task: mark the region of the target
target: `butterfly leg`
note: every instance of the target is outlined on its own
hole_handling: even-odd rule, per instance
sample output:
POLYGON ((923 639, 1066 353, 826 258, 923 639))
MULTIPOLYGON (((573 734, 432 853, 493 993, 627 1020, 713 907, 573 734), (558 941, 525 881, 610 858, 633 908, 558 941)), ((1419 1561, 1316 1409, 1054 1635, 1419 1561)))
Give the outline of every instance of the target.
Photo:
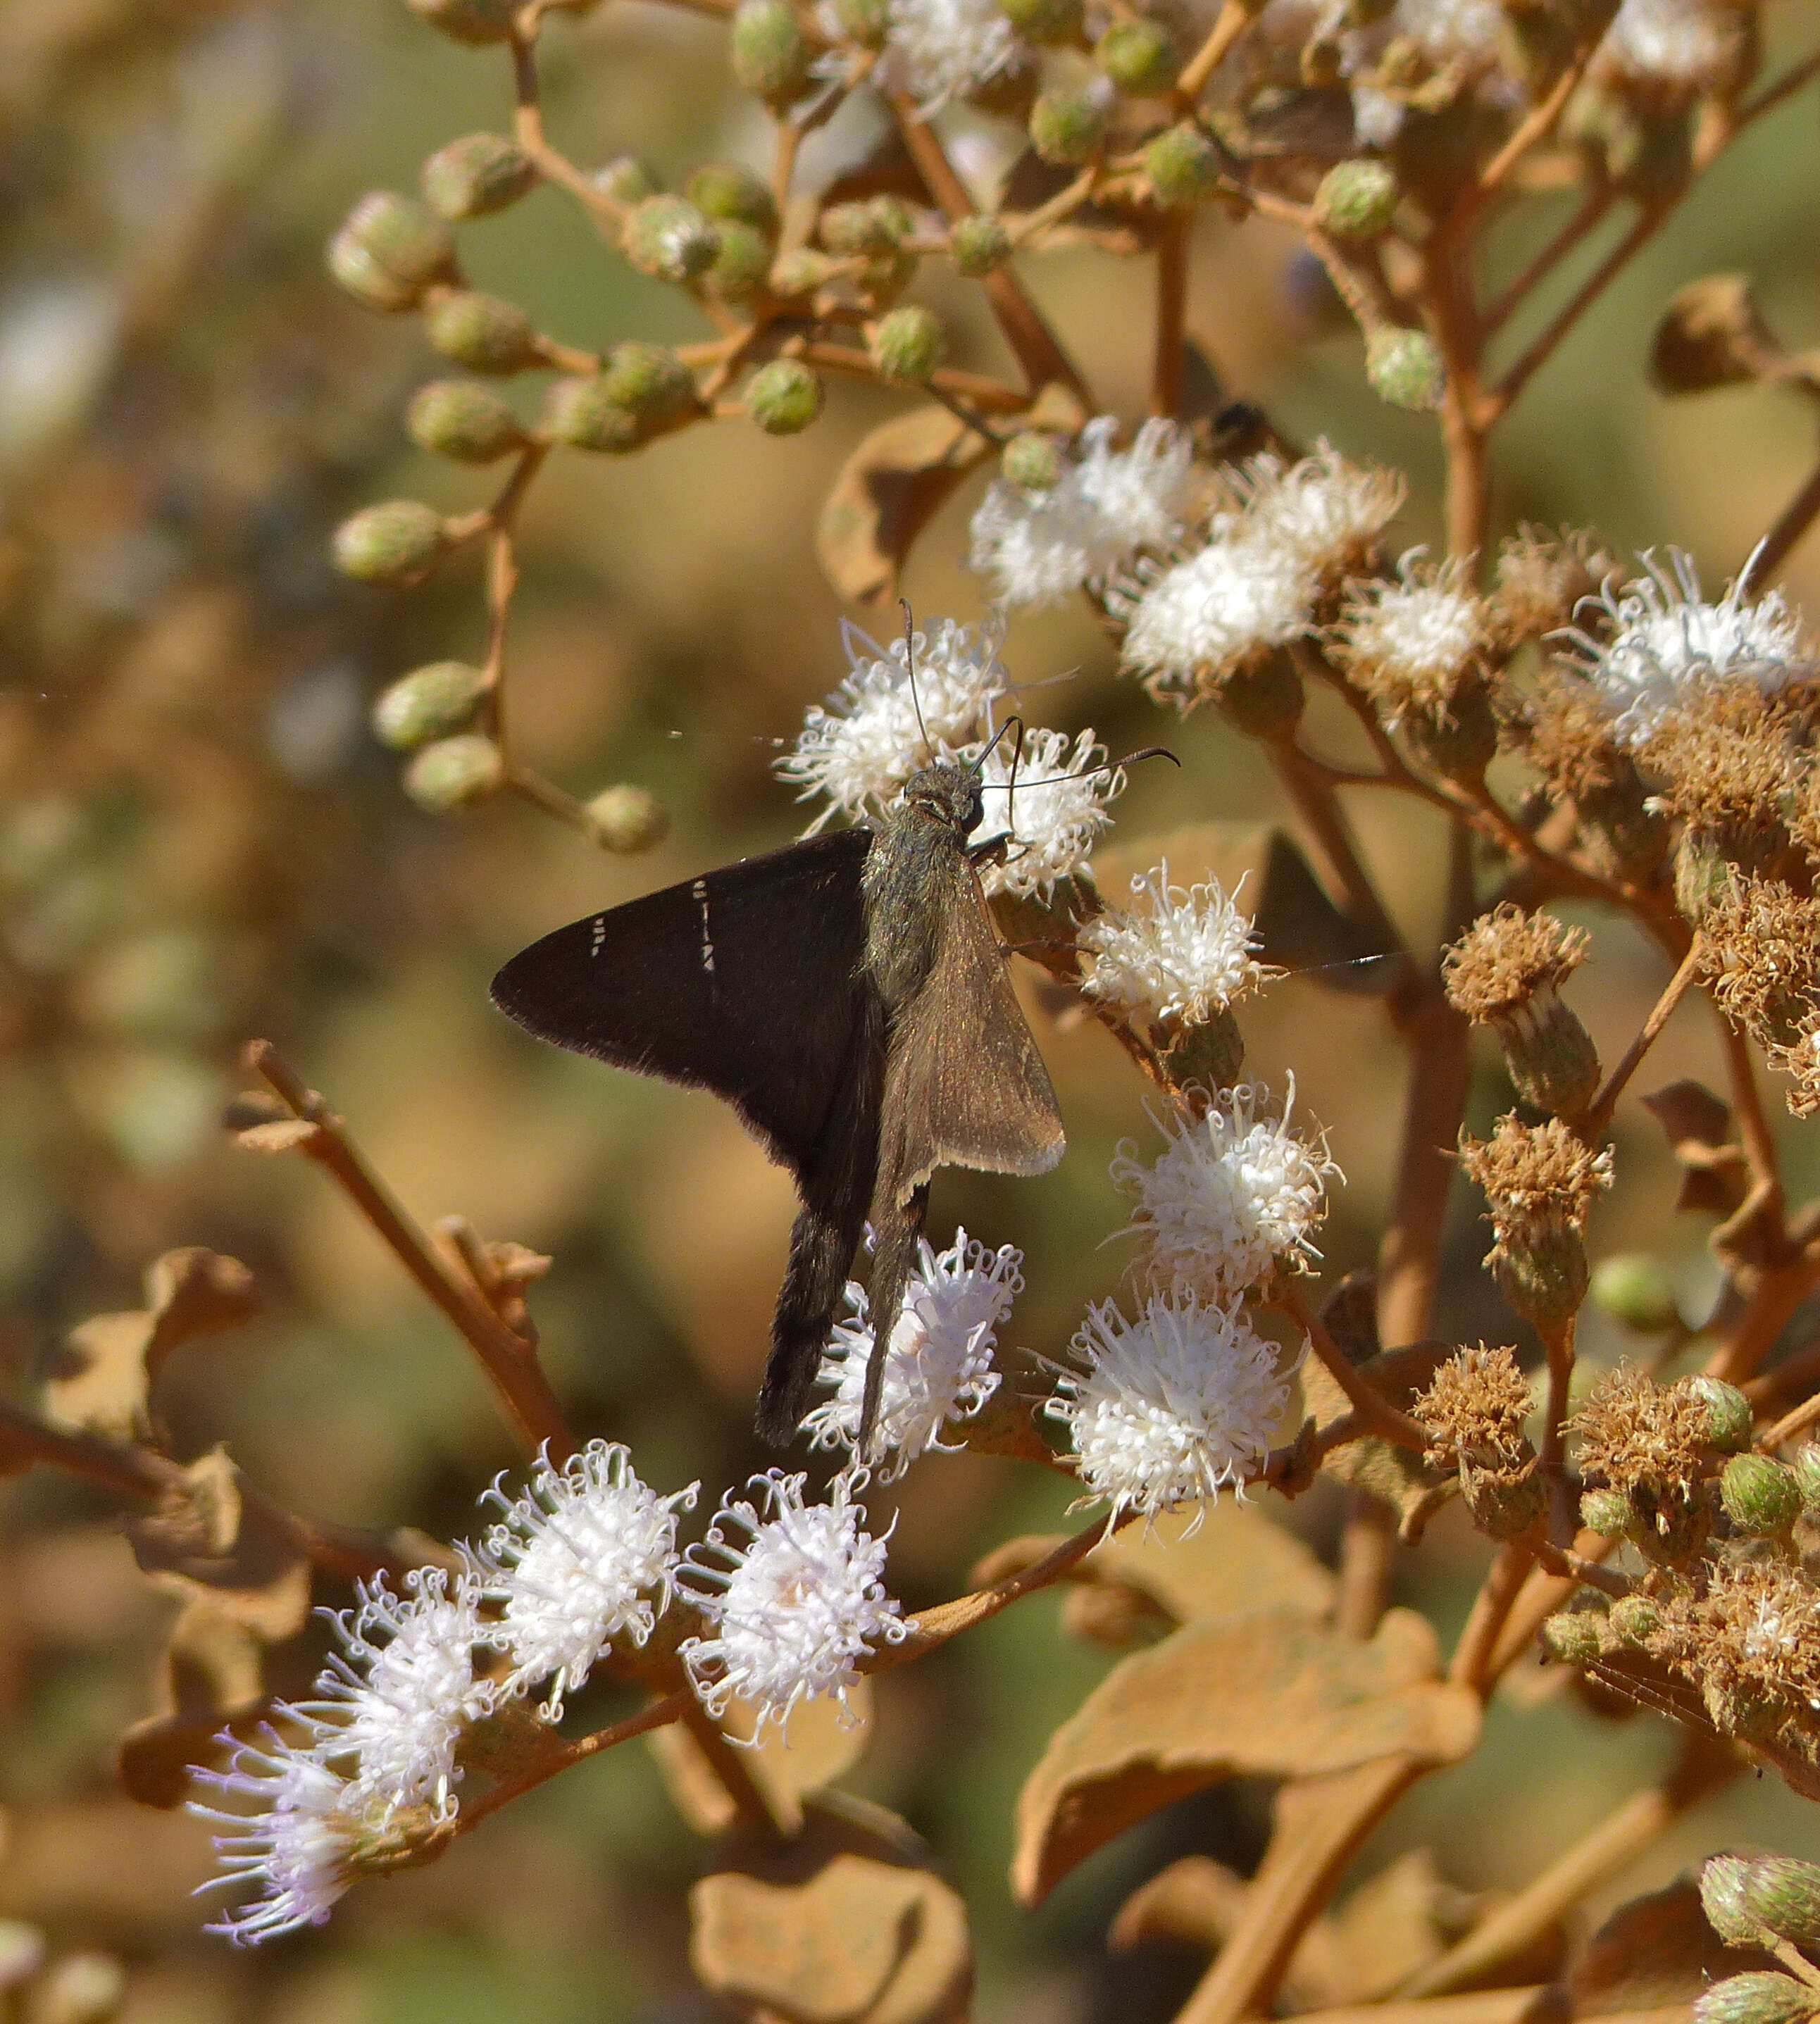
POLYGON ((869 1462, 892 1335, 902 1308, 911 1270, 924 1228, 930 1190, 926 1183, 915 1189, 903 1204, 890 1203, 874 1208, 874 1261, 869 1305, 874 1336, 868 1362, 860 1424, 854 1453, 858 1458, 869 1462))

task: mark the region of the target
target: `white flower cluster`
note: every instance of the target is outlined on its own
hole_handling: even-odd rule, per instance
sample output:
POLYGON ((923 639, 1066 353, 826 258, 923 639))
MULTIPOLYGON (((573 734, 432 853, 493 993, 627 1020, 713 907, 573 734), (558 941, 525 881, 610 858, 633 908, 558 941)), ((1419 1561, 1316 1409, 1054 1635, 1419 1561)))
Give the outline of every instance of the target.
POLYGON ((1084 586, 1099 590, 1144 551, 1168 551, 1180 537, 1194 490, 1190 437, 1171 422, 1153 420, 1143 423, 1128 449, 1114 449, 1116 419, 1103 416, 1088 423, 1078 438, 1074 456, 1054 486, 1028 490, 1000 478, 991 486, 972 519, 970 566, 990 580, 995 598, 1007 606, 1051 605, 1084 586))
POLYGON ((1693 561, 1682 551, 1671 548, 1666 566, 1649 552, 1639 556, 1646 573, 1615 592, 1608 585, 1598 601, 1607 622, 1603 641, 1578 626, 1565 633, 1609 717, 1614 742, 1633 751, 1646 742, 1677 704, 1708 686, 1726 681, 1749 681, 1767 696, 1820 678, 1820 665, 1798 612, 1790 612, 1779 590, 1748 600, 1749 562, 1717 603, 1704 601, 1693 561))
POLYGON ((1248 1083, 1158 1120, 1165 1150, 1147 1164, 1129 1141, 1120 1147, 1111 1177, 1136 1202, 1132 1228, 1149 1241, 1140 1273, 1151 1289, 1143 1314, 1132 1323, 1110 1302, 1092 1309, 1045 1413, 1068 1425, 1080 1477, 1092 1494, 1146 1516, 1242 1485, 1265 1457, 1286 1399, 1289 1370, 1249 1319, 1245 1300, 1275 1274, 1317 1256, 1312 1237, 1326 1214, 1325 1184, 1337 1171, 1322 1142, 1291 1131, 1293 1087, 1280 1116, 1271 1114, 1265 1090, 1248 1083))
POLYGON ((332 1617, 340 1646, 318 1678, 315 1698, 277 1708, 289 1735, 266 1728, 255 1744, 229 1736, 226 1769, 196 1774, 236 1808, 195 1807, 218 1825, 223 1883, 256 1882, 260 1894, 232 1909, 214 1930, 249 1943, 324 1919, 358 1872, 450 1825, 456 1815, 457 1751, 466 1729, 530 1686, 554 1679, 544 1718, 559 1719, 563 1690, 579 1686, 615 1638, 642 1644, 670 1597, 677 1563, 676 1510, 693 1504, 698 1486, 662 1498, 638 1480, 624 1447, 596 1441, 560 1469, 543 1461, 516 1500, 492 1492, 504 1514, 453 1576, 441 1568, 413 1571, 398 1594, 382 1577, 358 1588, 356 1608, 332 1617))
MULTIPOLYGON (((882 1384, 877 1432, 881 1446, 893 1457, 882 1480, 893 1480, 924 1451, 947 1447, 941 1437, 946 1427, 976 1415, 998 1388, 1000 1376, 992 1366, 996 1335, 1022 1285, 1021 1252, 1008 1245, 992 1252, 959 1229, 952 1245, 938 1256, 924 1239, 890 1340, 882 1384)), ((846 1289, 847 1313, 837 1324, 821 1366, 820 1383, 835 1395, 809 1414, 804 1424, 816 1447, 853 1451, 857 1439, 868 1361, 874 1345, 864 1289, 851 1282, 846 1289)))
POLYGON ((1386 474, 1352 466, 1323 443, 1315 454, 1289 468, 1269 454, 1249 461, 1232 483, 1233 504, 1213 514, 1206 544, 1169 567, 1144 559, 1108 596, 1109 607, 1126 625, 1122 660, 1157 697, 1175 698, 1184 709, 1314 627, 1319 605, 1347 574, 1362 566, 1402 500, 1400 482, 1386 474))
POLYGON ((1738 79, 1748 46, 1745 15, 1724 0, 1624 0, 1593 60, 1592 74, 1598 82, 1649 95, 1665 112, 1738 79))
POLYGON ((1185 889, 1170 883, 1167 860, 1131 881, 1132 905, 1127 909, 1109 905, 1080 930, 1077 940, 1093 956, 1082 987, 1090 994, 1129 1014, 1141 1013, 1153 1021, 1168 1020, 1185 1025, 1202 1023, 1279 974, 1257 960, 1253 923, 1215 881, 1185 889))
POLYGON ((832 1695, 849 1714, 848 1692, 857 1677, 857 1663, 881 1642, 900 1642, 908 1630, 882 1579, 888 1540, 867 1534, 849 1475, 836 1478, 826 1504, 807 1504, 803 1494, 806 1477, 774 1469, 750 1481, 762 1502, 724 1501, 703 1542, 689 1551, 678 1581, 714 1634, 685 1639, 678 1648, 704 1706, 718 1717, 735 1696, 753 1707, 755 1740, 769 1722, 782 1724, 799 1702, 832 1695))
POLYGON ((886 89, 904 91, 917 101, 925 116, 1019 64, 1024 51, 1011 21, 993 0, 889 0, 885 50, 879 67, 879 82, 886 89))
POLYGON ((817 830, 838 811, 851 819, 875 818, 897 802, 909 776, 928 763, 946 759, 978 767, 984 805, 983 832, 1009 838, 1002 862, 981 867, 987 891, 1043 894, 1082 867, 1111 817, 1108 805, 1125 785, 1122 769, 1105 765, 1105 752, 1089 729, 1075 736, 1041 727, 1025 732, 1018 744, 991 739, 993 706, 1010 692, 1009 677, 997 656, 1005 634, 1003 614, 978 629, 945 619, 883 650, 855 628, 842 625, 850 671, 827 706, 812 706, 795 746, 776 765, 780 776, 800 786, 802 798, 824 794, 829 804, 810 827, 817 830))

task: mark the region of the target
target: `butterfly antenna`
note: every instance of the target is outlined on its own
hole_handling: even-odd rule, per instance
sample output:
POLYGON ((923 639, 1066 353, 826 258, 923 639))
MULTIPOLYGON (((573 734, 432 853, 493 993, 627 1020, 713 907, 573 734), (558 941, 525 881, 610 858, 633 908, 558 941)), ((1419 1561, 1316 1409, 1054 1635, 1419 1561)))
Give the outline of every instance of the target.
POLYGON ((934 758, 933 749, 922 713, 916 686, 914 662, 915 649, 915 633, 912 607, 908 599, 900 597, 898 600, 904 617, 907 673, 913 708, 922 740, 926 762, 934 758))
POLYGON ((1180 768, 1182 762, 1169 748, 1154 746, 1142 749, 1115 761, 1110 761, 1078 773, 1070 773, 1055 776, 1050 779, 1026 782, 1026 786, 1040 786, 1057 784, 1065 781, 1084 779, 1114 771, 1145 759, 1157 757, 1166 758, 1180 768))

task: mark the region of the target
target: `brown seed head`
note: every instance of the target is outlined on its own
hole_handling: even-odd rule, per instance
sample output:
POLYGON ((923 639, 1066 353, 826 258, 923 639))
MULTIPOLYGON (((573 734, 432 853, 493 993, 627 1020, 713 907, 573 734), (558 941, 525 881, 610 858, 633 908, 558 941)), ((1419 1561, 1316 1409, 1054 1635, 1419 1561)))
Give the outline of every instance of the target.
POLYGON ((1503 704, 1504 729, 1554 799, 1583 801, 1634 782, 1635 772, 1629 757, 1609 737, 1609 720, 1594 688, 1577 670, 1561 662, 1548 662, 1539 669, 1520 698, 1503 704))
POLYGON ((1591 940, 1585 930, 1568 926, 1545 913, 1527 914, 1508 901, 1477 920, 1444 956, 1443 971, 1447 996, 1455 1009, 1477 1024, 1495 1024, 1508 1021, 1519 1014, 1539 991, 1556 988, 1585 960, 1591 940))
POLYGON ((1767 863, 1778 853, 1785 834, 1784 810, 1795 794, 1799 779, 1790 713, 1749 681, 1726 681, 1690 694, 1665 715, 1641 751, 1642 764, 1657 785, 1654 805, 1692 827, 1719 833, 1750 849, 1750 862, 1767 863))
MULTIPOLYGON (((1674 1593, 1662 1598, 1657 1629, 1647 1641, 1649 1650, 1679 1670, 1701 1688, 1710 1708, 1752 1709, 1785 1720, 1820 1696, 1820 1593, 1802 1572, 1784 1563, 1764 1560, 1715 1565, 1704 1593, 1674 1593)), ((1772 1732, 1780 1723, 1772 1718, 1759 1725, 1759 1732, 1772 1732)))
POLYGON ((1778 881, 1748 874, 1732 878, 1715 891, 1701 918, 1700 974, 1725 1017, 1761 1043, 1783 1050, 1796 1047, 1820 1017, 1820 898, 1800 896, 1778 881))
POLYGON ((1572 1423, 1583 1473, 1627 1494, 1640 1490, 1690 1491, 1706 1473, 1707 1446, 1711 1424, 1710 1410, 1699 1395, 1679 1386, 1664 1388, 1641 1370, 1624 1365, 1602 1381, 1576 1414, 1572 1423))
POLYGON ((1462 1140, 1459 1157, 1466 1172, 1485 1194, 1499 1248, 1525 1245, 1564 1230, 1582 1234, 1594 1194, 1613 1184, 1612 1154, 1608 1148, 1594 1153, 1556 1118, 1529 1126, 1510 1113, 1499 1119, 1488 1141, 1462 1140))
POLYGON ((1427 1456, 1431 1461, 1444 1461, 1451 1448, 1485 1466, 1506 1471, 1521 1469, 1533 1458, 1524 1427, 1534 1402, 1511 1348, 1481 1344, 1462 1348, 1438 1368, 1429 1388, 1415 1403, 1411 1413, 1436 1443, 1427 1456))
POLYGON ((1602 581, 1618 569, 1618 561, 1600 537, 1588 530, 1564 530, 1558 534, 1526 524, 1502 544, 1496 563, 1495 585, 1489 603, 1492 625, 1499 644, 1507 651, 1570 625, 1580 600, 1596 594, 1602 581))

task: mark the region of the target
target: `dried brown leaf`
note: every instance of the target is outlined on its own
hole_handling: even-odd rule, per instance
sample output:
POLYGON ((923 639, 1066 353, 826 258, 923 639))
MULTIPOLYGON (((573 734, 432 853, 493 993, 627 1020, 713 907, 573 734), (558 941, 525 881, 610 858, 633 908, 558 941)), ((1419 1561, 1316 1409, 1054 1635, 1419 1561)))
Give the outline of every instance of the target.
POLYGON ((1730 1109, 1719 1097, 1696 1080, 1682 1079, 1641 1098, 1660 1124, 1684 1175, 1676 1208, 1701 1211, 1728 1219, 1741 1206, 1748 1187, 1748 1164, 1741 1146, 1728 1142, 1732 1124, 1730 1109))
POLYGON ((742 1861, 702 1879, 692 1893, 691 1963, 706 1989, 743 2011, 790 2019, 792 2024, 964 2024, 972 1986, 972 1958, 964 1905, 919 1858, 919 1846, 901 1823, 881 1810, 847 1802, 837 1811, 816 1805, 800 1835, 782 1844, 770 1838, 742 1861))
POLYGON ((218 1447, 185 1469, 183 1486, 169 1493, 152 1511, 128 1520, 126 1528, 138 1563, 155 1585, 189 1601, 201 1598, 266 1644, 292 1636, 307 1617, 311 1568, 303 1543, 292 1521, 247 1484, 223 1449, 218 1447))
POLYGON ((839 595, 855 603, 882 602, 895 595, 899 571, 916 538, 966 477, 989 453, 991 444, 946 409, 932 405, 898 416, 871 431, 849 456, 820 512, 815 537, 817 554, 824 573, 839 595))
POLYGON ((1602 2017, 1691 2004, 1714 1982, 1747 1970, 1774 1968, 1778 1964, 1768 1954, 1725 1945, 1704 1920, 1697 1882, 1684 1876, 1663 1890, 1632 1900, 1619 1908, 1592 1936, 1569 1972, 1567 1986, 1572 2018, 1602 2017))
POLYGON ((130 1795, 143 1805, 167 1809, 181 1804, 187 1795, 192 1766, 213 1755, 212 1741, 229 1721, 250 1721, 266 1707, 258 1638, 247 1626, 207 1600, 199 1598, 189 1603, 173 1626, 161 1663, 160 1712, 130 1726, 118 1747, 121 1781, 130 1795))
POLYGON ((1054 1736, 1020 1795, 1011 1882, 1021 1903, 1033 1906, 1081 1860, 1131 1824, 1184 1795, 1231 1776, 1315 1776, 1402 1754, 1436 1765, 1458 1760, 1477 1740, 1480 1708, 1473 1694, 1437 1680, 1434 1636, 1425 1621, 1408 1611, 1391 1610, 1369 1644, 1345 1638, 1290 1613, 1271 1613, 1189 1626, 1154 1648, 1125 1659, 1054 1736))
MULTIPOLYGON (((1407 1543, 1414 1543, 1433 1513, 1459 1490, 1455 1473, 1431 1466, 1413 1450, 1372 1435, 1334 1447, 1322 1461, 1322 1472, 1389 1505, 1398 1514, 1400 1534, 1407 1543)), ((1435 1371, 1454 1353, 1453 1345, 1428 1341, 1378 1355, 1357 1366, 1391 1404, 1405 1411, 1433 1380, 1435 1371)), ((1301 1374, 1304 1403, 1319 1425, 1325 1428, 1352 1410, 1343 1391, 1318 1358, 1306 1358, 1301 1374)))
POLYGON ((1181 1858, 1147 1880, 1126 1900, 1108 1930, 1107 1945, 1111 1952, 1125 1952, 1150 1941, 1162 1940, 1194 1946, 1210 1954, 1223 1945, 1236 1926, 1250 1886, 1231 1868, 1203 1854, 1181 1858))
MULTIPOLYGON (((853 1718, 843 1723, 841 1704, 831 1696, 804 1703, 793 1710, 785 1729, 768 1724, 761 1741, 750 1743, 758 1725, 750 1706, 736 1699, 731 1700, 721 1722, 729 1735, 746 1745, 741 1759, 785 1826, 793 1828, 802 1820, 805 1798, 831 1785, 862 1759, 873 1728, 870 1681, 862 1676, 849 1688, 847 1697, 853 1718)), ((647 1740, 675 1804, 692 1827, 703 1835, 719 1834, 734 1825, 737 1806, 686 1725, 677 1722, 648 1732, 647 1740)))

